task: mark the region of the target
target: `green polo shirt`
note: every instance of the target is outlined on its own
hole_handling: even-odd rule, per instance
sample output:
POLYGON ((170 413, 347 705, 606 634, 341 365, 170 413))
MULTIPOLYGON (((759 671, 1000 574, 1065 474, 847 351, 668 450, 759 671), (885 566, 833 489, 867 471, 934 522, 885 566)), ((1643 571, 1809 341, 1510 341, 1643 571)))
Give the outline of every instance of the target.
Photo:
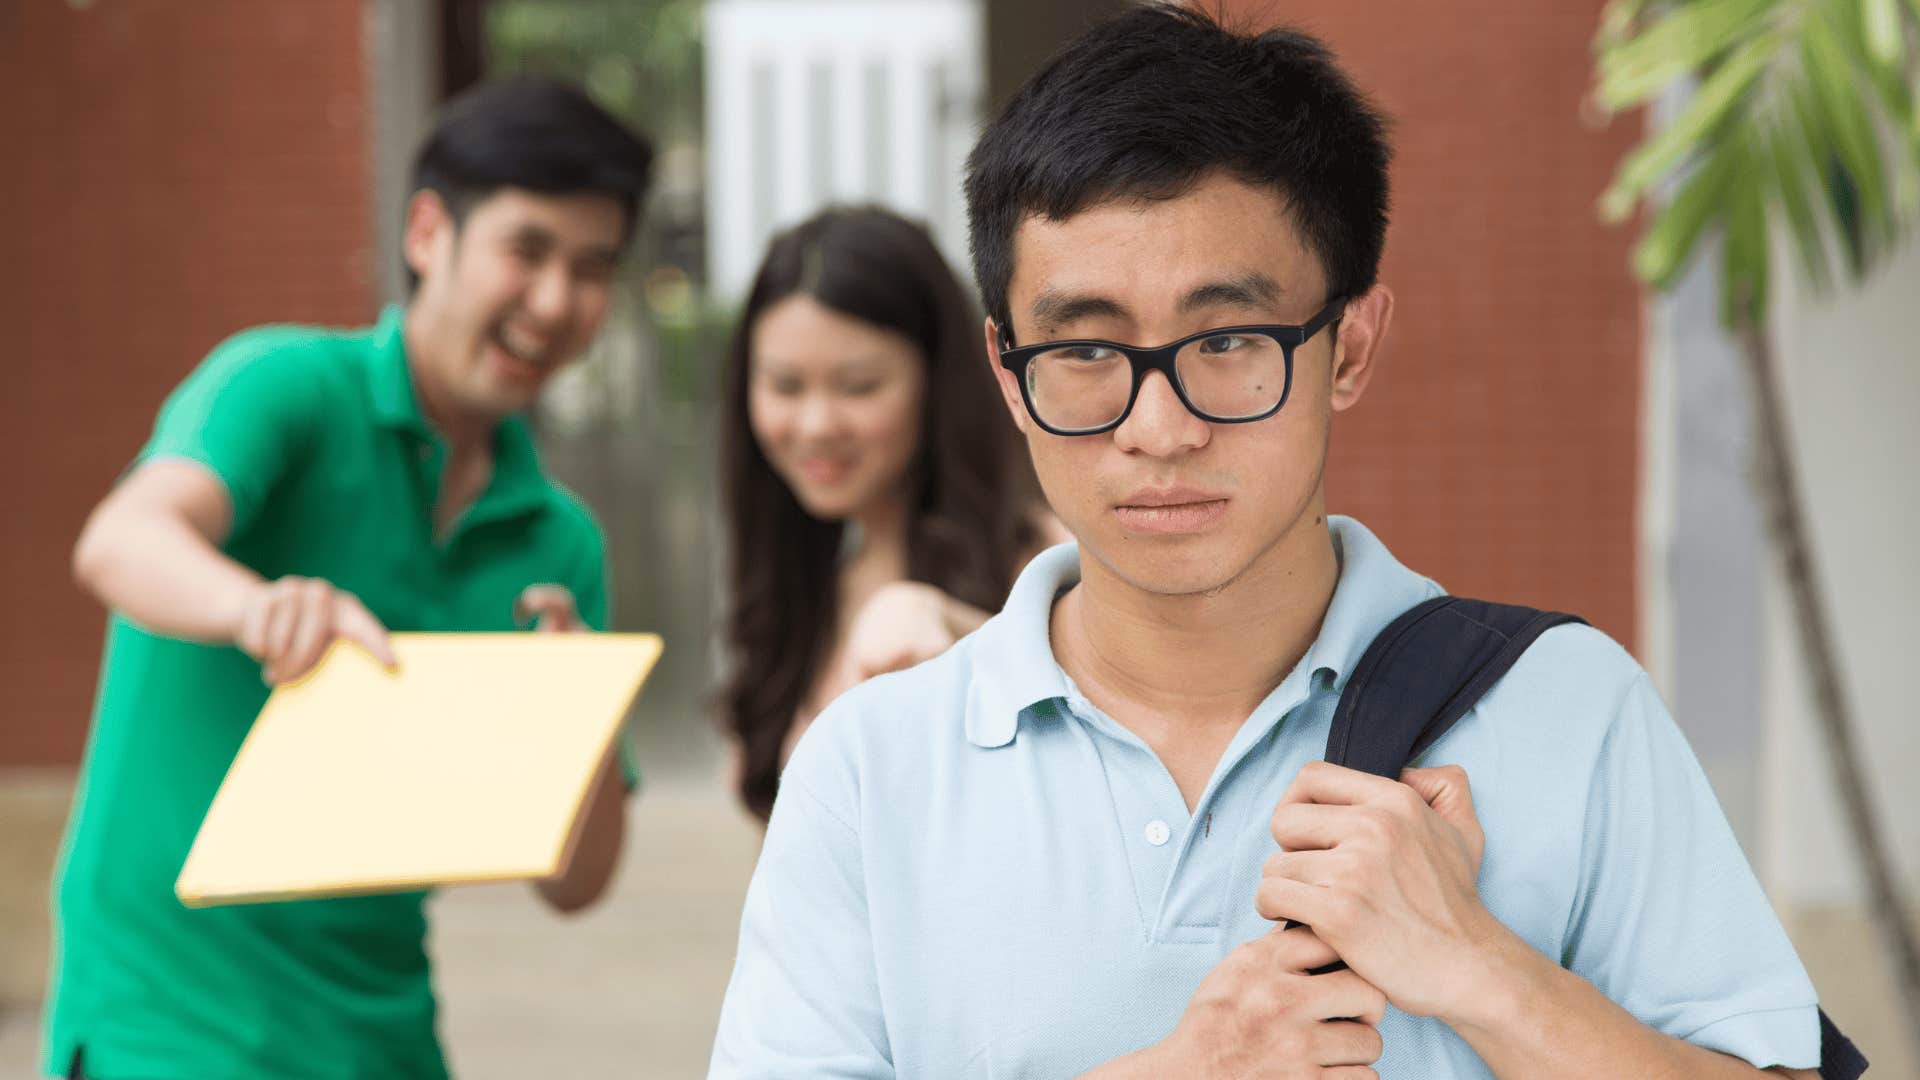
MULTIPOLYGON (((55 890, 56 944, 44 1068, 61 1077, 79 1048, 90 1076, 112 1078, 419 1078, 444 1076, 425 941, 424 893, 187 910, 172 888, 204 813, 267 694, 258 665, 237 650, 159 637, 115 615, 110 621, 93 726, 55 890)), ((271 580, 289 574, 323 578, 358 596, 389 629, 401 631, 513 630, 512 602, 527 585, 558 582, 571 588, 589 625, 604 627, 608 600, 600 532, 586 509, 543 475, 524 422, 512 418, 498 428, 494 474, 485 492, 447 534, 435 536, 432 512, 447 450, 418 407, 404 351, 400 310, 390 308, 376 326, 353 332, 275 326, 242 333, 217 348, 166 402, 140 460, 179 456, 205 464, 224 481, 233 502, 233 527, 224 551, 271 580)))

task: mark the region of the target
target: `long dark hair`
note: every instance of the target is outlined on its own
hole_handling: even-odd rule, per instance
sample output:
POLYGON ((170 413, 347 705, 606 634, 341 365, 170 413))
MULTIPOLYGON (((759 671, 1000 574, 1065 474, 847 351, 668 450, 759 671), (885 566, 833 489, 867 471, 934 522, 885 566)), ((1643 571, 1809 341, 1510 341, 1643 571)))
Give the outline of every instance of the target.
POLYGON ((918 346, 926 366, 919 420, 918 446, 906 477, 908 574, 984 611, 998 610, 1012 582, 1016 556, 1034 543, 1031 472, 1014 449, 1013 433, 983 356, 979 320, 961 285, 922 227, 877 207, 827 209, 774 239, 756 277, 729 351, 721 468, 731 564, 728 626, 732 671, 721 695, 725 725, 744 748, 739 796, 763 821, 771 813, 786 736, 823 660, 837 620, 838 562, 845 525, 809 515, 763 454, 749 423, 750 343, 755 321, 769 306, 802 293, 833 310, 903 335, 918 346))

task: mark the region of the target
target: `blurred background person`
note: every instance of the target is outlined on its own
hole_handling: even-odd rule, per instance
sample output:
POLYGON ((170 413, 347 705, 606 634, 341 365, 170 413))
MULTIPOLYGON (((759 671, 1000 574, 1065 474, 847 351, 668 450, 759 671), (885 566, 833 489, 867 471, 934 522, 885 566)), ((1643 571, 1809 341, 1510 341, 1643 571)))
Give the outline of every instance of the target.
POLYGON ((881 208, 827 209, 774 239, 756 276, 730 350, 721 438, 723 495, 730 560, 727 632, 733 663, 723 694, 726 725, 739 745, 738 792, 750 810, 764 820, 770 811, 780 770, 807 723, 835 696, 864 679, 930 659, 998 610, 1017 571, 1039 548, 1063 535, 1043 508, 984 369, 975 307, 923 228, 881 208))
MULTIPOLYGON (((589 512, 544 475, 522 419, 545 381, 599 333, 615 268, 636 226, 653 150, 574 88, 548 78, 484 84, 448 105, 417 158, 402 247, 414 283, 409 301, 355 332, 279 325, 231 337, 168 399, 136 464, 90 515, 72 556, 76 580, 112 611, 93 729, 55 895, 57 938, 43 1069, 56 1075, 117 1078, 444 1076, 426 941, 425 892, 187 909, 172 885, 207 807, 272 687, 301 678, 342 637, 394 664, 387 631, 508 631, 533 614, 554 630, 606 624, 604 542, 589 512)), ((536 885, 551 906, 576 911, 604 890, 620 850, 625 802, 618 772, 602 765, 566 872, 536 885)))

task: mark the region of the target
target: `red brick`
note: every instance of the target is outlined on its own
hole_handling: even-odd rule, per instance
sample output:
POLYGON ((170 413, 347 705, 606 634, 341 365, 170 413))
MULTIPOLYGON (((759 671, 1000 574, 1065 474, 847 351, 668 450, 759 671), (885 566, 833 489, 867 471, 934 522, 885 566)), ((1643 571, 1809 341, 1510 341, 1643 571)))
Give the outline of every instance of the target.
POLYGON ((70 763, 78 759, 96 678, 104 613, 70 582, 67 558, 84 517, 138 448, 164 395, 220 338, 249 325, 276 320, 344 324, 365 322, 373 304, 366 82, 360 4, 281 0, 103 0, 81 7, 55 0, 24 0, 0 12, 0 144, 8 147, 0 204, 16 208, 0 270, 0 324, 16 329, 11 382, 0 417, 20 459, 11 471, 0 541, 0 590, 12 610, 0 624, 0 682, 11 689, 0 764, 70 763))
POLYGON ((1258 27, 1285 22, 1321 36, 1394 121, 1394 208, 1382 277, 1398 298, 1382 371, 1356 410, 1336 419, 1328 481, 1329 507, 1364 519, 1408 563, 1459 593, 1573 610, 1631 647, 1635 639, 1638 469, 1642 363, 1641 293, 1628 271, 1629 230, 1601 225, 1594 202, 1641 128, 1626 120, 1596 131, 1580 115, 1591 77, 1590 41, 1602 4, 1596 0, 1522 6, 1481 1, 1440 5, 1227 0, 1228 16, 1258 27))

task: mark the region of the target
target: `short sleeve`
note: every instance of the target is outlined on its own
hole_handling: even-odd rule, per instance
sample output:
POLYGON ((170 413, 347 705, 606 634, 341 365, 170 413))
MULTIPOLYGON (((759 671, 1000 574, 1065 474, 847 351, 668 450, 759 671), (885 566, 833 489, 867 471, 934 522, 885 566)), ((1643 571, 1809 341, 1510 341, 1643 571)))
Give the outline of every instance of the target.
POLYGON ((295 467, 310 447, 325 400, 310 351, 271 331, 251 331, 221 345, 169 396, 159 413, 152 436, 139 455, 140 462, 163 458, 183 458, 205 465, 219 478, 232 500, 232 534, 240 534, 253 524, 273 488, 295 467))
POLYGON ((1756 879, 1692 751, 1642 673, 1628 691, 1602 745, 1589 792, 1582 847, 1581 886, 1570 923, 1563 963, 1649 1026, 1697 1045, 1744 1059, 1757 1067, 1817 1068, 1820 1052, 1816 993, 1791 943, 1756 879))
POLYGON ((894 1077, 871 936, 858 816, 829 779, 836 744, 825 736, 835 711, 831 706, 813 725, 783 777, 760 858, 746 895, 735 967, 724 999, 709 1076, 713 1080, 767 1080, 800 1076, 871 1080, 894 1077))

